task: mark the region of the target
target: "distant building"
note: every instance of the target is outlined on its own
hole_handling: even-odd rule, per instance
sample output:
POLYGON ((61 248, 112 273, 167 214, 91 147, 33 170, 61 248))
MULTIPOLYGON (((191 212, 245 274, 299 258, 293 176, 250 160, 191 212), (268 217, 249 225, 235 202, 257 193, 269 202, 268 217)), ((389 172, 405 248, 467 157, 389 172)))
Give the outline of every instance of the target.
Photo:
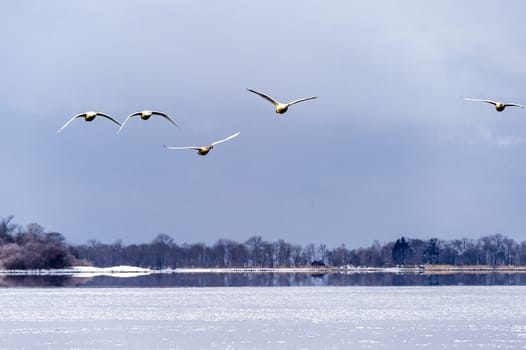
POLYGON ((326 264, 321 260, 314 260, 311 262, 311 266, 316 267, 326 267, 326 264))

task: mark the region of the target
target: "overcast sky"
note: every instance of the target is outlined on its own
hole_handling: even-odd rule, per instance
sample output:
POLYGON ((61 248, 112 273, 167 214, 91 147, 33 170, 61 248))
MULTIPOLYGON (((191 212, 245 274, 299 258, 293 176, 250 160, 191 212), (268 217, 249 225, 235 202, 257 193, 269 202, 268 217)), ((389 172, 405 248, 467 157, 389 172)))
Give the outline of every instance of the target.
POLYGON ((502 233, 521 241, 526 238, 526 109, 508 108, 500 114, 489 104, 464 101, 463 96, 526 103, 526 20, 526 2, 507 0, 505 10, 498 1, 154 1, 1 1, 0 2, 1 136, 0 217, 14 216, 17 224, 40 223, 48 231, 62 232, 72 244, 95 239, 108 243, 121 239, 125 243, 150 242, 158 233, 167 233, 178 242, 216 242, 220 237, 243 241, 254 235, 304 244, 311 242, 358 247, 401 237, 450 239, 502 233), (161 110, 174 117, 180 129, 155 116, 147 121, 132 118, 118 136, 116 125, 100 117, 90 123, 78 118, 58 135, 56 131, 74 114, 92 110, 103 111, 122 121, 130 113, 145 109, 161 110), (321 98, 292 106, 285 115, 276 115, 271 104, 245 89, 256 89, 284 101, 312 95, 321 98), (207 145, 240 130, 240 136, 218 146, 203 158, 192 151, 168 151, 161 146, 207 145))

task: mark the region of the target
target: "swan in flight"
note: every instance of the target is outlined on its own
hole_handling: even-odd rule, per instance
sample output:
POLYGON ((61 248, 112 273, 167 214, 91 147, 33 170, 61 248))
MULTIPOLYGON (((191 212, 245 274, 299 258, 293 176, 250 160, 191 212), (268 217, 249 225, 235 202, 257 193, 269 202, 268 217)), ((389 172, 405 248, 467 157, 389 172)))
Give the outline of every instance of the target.
POLYGON ((241 132, 236 132, 236 133, 225 138, 214 142, 206 146, 196 146, 180 147, 176 147, 168 146, 164 145, 165 148, 172 150, 186 150, 184 149, 197 150, 197 154, 204 156, 208 154, 214 147, 216 145, 222 143, 231 139, 239 135, 240 133, 241 132))
POLYGON ((275 106, 275 112, 279 114, 282 114, 286 112, 291 105, 301 102, 318 98, 318 96, 303 98, 295 100, 291 102, 285 103, 281 103, 277 101, 273 98, 267 95, 257 91, 250 89, 247 88, 247 90, 260 96, 270 102, 275 106))
POLYGON ((118 125, 122 125, 116 120, 110 116, 106 114, 101 112, 89 111, 90 112, 81 113, 74 116, 61 127, 57 132, 59 133, 74 120, 78 118, 82 118, 82 117, 86 120, 84 121, 90 122, 94 120, 97 116, 101 116, 106 118, 112 121, 118 125))
POLYGON ((525 108, 525 106, 519 104, 513 103, 508 103, 498 102, 490 100, 485 99, 481 99, 463 98, 466 100, 470 101, 483 102, 491 104, 493 104, 498 112, 502 112, 505 108, 506 107, 512 106, 516 107, 525 108))
POLYGON ((158 115, 163 117, 169 121, 176 126, 178 126, 175 122, 170 116, 163 112, 146 110, 136 112, 129 115, 124 121, 117 132, 118 134, 121 131, 127 121, 131 118, 135 116, 140 116, 140 118, 144 120, 148 120, 152 115, 158 115))

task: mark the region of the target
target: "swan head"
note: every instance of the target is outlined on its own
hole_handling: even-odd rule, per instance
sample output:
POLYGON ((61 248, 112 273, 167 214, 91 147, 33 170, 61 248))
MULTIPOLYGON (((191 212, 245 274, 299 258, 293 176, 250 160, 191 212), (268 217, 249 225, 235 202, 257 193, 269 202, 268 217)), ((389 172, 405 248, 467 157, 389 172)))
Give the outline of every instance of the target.
POLYGON ((504 110, 505 108, 505 104, 501 102, 497 102, 495 105, 496 110, 500 112, 504 110))
POLYGON ((278 104, 276 107, 276 113, 281 114, 285 113, 288 109, 289 106, 286 104, 278 104))
POLYGON ((86 113, 85 118, 86 121, 90 121, 94 120, 98 113, 93 111, 90 111, 86 113))
POLYGON ((203 156, 208 154, 214 147, 213 145, 208 145, 210 146, 206 146, 202 147, 198 150, 198 154, 203 156))
POLYGON ((198 154, 202 156, 204 156, 208 154, 209 152, 213 147, 214 146, 205 146, 207 147, 202 147, 198 150, 198 154))
POLYGON ((153 112, 148 110, 145 110, 141 112, 141 116, 140 114, 141 119, 146 120, 150 118, 152 116, 153 112))

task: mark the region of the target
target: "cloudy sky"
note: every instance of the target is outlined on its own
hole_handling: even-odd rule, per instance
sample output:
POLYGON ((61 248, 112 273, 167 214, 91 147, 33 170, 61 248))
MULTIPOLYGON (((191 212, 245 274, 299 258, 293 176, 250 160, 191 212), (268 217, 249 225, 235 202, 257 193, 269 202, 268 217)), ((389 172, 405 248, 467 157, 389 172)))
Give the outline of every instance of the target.
POLYGON ((95 239, 109 243, 119 239, 126 243, 150 242, 158 233, 168 233, 178 242, 214 242, 221 237, 242 241, 253 235, 305 244, 311 242, 360 247, 401 237, 451 239, 501 233, 524 241, 526 190, 526 110, 510 107, 500 114, 489 104, 464 101, 463 96, 526 103, 526 21, 523 1, 507 1, 504 11, 496 1, 233 1, 107 1, 2 1, 0 5, 1 132, 0 217, 14 215, 17 223, 39 222, 48 231, 62 232, 72 244, 95 239), (166 111, 181 127, 177 128, 161 118, 131 119, 118 136, 116 125, 100 117, 90 124, 78 119, 58 135, 56 131, 73 115, 90 110, 103 111, 122 121, 129 113, 145 109, 166 111), (275 115, 271 104, 245 89, 261 90, 282 101, 315 95, 320 99, 293 105, 285 115, 275 115), (168 151, 161 146, 204 145, 240 130, 240 137, 216 147, 206 158, 189 151, 168 151))

